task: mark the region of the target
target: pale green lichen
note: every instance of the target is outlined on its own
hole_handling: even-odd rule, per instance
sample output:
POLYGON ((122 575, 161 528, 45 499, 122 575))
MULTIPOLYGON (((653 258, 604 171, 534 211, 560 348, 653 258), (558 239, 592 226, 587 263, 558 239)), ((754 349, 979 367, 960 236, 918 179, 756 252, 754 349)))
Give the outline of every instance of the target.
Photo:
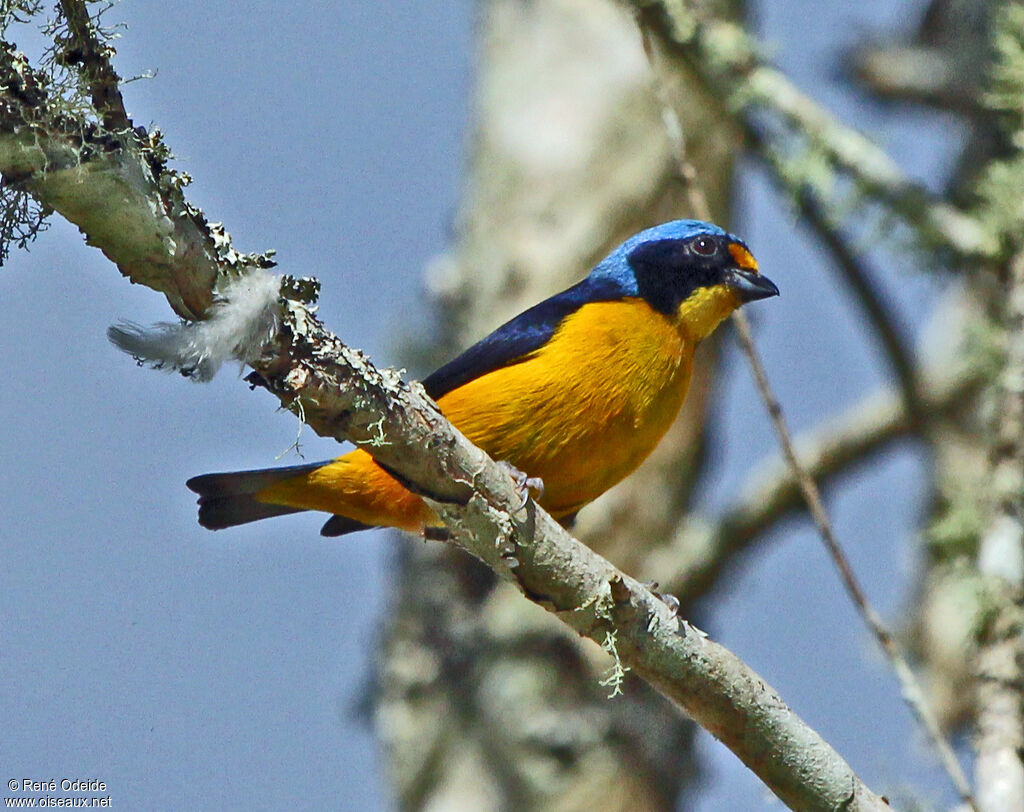
POLYGON ((993 161, 982 175, 977 186, 979 215, 995 229, 1007 251, 1012 251, 1024 243, 1024 205, 1019 191, 1024 186, 1024 97, 1021 93, 1024 82, 1024 8, 1016 4, 1004 4, 995 16, 993 42, 995 53, 988 90, 983 98, 985 104, 1000 115, 1007 146, 1014 151, 1003 160, 993 161))
POLYGON ((582 612, 591 611, 596 621, 611 622, 614 603, 611 591, 611 585, 605 582, 602 589, 595 590, 593 594, 579 606, 574 609, 575 612, 582 612))
POLYGON ((1012 246, 1017 245, 1024 241, 1024 200, 1019 192, 1024 186, 1024 156, 1017 155, 1004 161, 997 161, 990 164, 980 179, 976 190, 980 200, 981 213, 985 220, 999 236, 1006 250, 1012 250, 1012 246))
POLYGON ((375 447, 380 447, 390 445, 390 441, 387 440, 384 428, 384 424, 386 416, 382 415, 378 420, 372 423, 367 427, 372 435, 366 442, 366 444, 375 447))
POLYGON ((294 440, 288 447, 275 457, 275 461, 281 459, 293 451, 301 458, 304 456, 301 451, 300 443, 303 432, 307 424, 304 405, 302 401, 301 397, 296 397, 292 402, 290 406, 291 411, 298 417, 298 426, 294 440))
POLYGON ((617 634, 614 630, 605 631, 605 637, 601 644, 602 649, 613 658, 613 662, 607 671, 605 677, 599 681, 599 685, 610 689, 607 699, 611 699, 624 694, 623 687, 626 675, 630 669, 622 663, 617 648, 617 634))
POLYGON ((964 327, 963 348, 963 365, 981 378, 988 380, 993 379, 1001 373, 1005 365, 1006 358, 1007 338, 1005 329, 993 319, 980 314, 966 322, 964 327))
POLYGON ((985 104, 991 109, 1008 113, 1015 117, 1019 124, 1024 112, 1024 99, 1019 91, 1024 85, 1024 7, 1016 4, 1004 4, 995 17, 993 44, 996 56, 991 75, 991 83, 984 97, 985 104))
POLYGON ((964 555, 972 556, 977 549, 980 538, 986 524, 986 512, 982 508, 976 494, 963 493, 954 495, 944 509, 936 517, 927 531, 927 540, 932 551, 940 560, 952 560, 964 555))

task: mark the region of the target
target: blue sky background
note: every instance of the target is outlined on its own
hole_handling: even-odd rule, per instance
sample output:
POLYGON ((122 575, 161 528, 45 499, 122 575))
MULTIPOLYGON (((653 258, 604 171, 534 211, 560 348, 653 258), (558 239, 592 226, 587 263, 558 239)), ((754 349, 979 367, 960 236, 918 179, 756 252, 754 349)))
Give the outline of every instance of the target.
MULTIPOLYGON (((391 591, 388 536, 368 533, 325 543, 318 516, 293 517, 213 535, 199 528, 185 478, 206 471, 271 465, 296 439, 297 425, 265 392, 251 392, 229 369, 207 386, 139 369, 105 342, 105 328, 122 317, 147 324, 171 317, 162 296, 130 285, 68 225, 56 218, 49 232, 0 270, 0 291, 6 310, 3 462, 0 473, 0 715, 0 779, 99 778, 121 809, 293 808, 388 809, 391 805, 371 731, 359 715, 382 609, 391 591)), ((125 0, 108 17, 128 23, 115 65, 124 77, 156 70, 156 78, 125 85, 126 106, 139 124, 158 124, 194 181, 188 197, 230 230, 240 251, 276 248, 283 271, 322 279, 321 313, 329 326, 382 364, 406 365, 395 336, 430 329, 419 282, 427 261, 443 247, 457 197, 471 80, 472 4, 410 2, 293 4, 190 0, 161 5, 125 0)), ((895 795, 908 784, 943 802, 952 799, 911 725, 892 678, 839 588, 838 579, 806 522, 780 527, 767 551, 738 571, 710 609, 710 631, 757 670, 879 790, 895 795)), ((794 426, 807 428, 885 380, 884 366, 829 272, 756 168, 743 173, 734 224, 784 293, 758 313, 760 344, 794 426)), ((760 29, 794 80, 849 121, 880 139, 909 171, 938 188, 959 135, 954 125, 931 115, 868 105, 836 81, 836 61, 852 32, 877 33, 913 25, 921 2, 799 3, 755 3, 760 29)), ((878 607, 898 626, 914 566, 913 528, 924 503, 920 457, 908 447, 850 483, 832 502, 839 532, 878 607)), ((720 419, 724 461, 705 491, 705 505, 725 505, 755 461, 774 452, 774 441, 741 361, 733 352, 720 419)), ((771 807, 763 788, 732 755, 705 734, 701 743, 713 772, 701 810, 771 807)), ((938 286, 883 257, 878 262, 909 321, 919 327, 938 286)), ((300 439, 308 460, 335 455, 337 448, 306 431, 300 439)))

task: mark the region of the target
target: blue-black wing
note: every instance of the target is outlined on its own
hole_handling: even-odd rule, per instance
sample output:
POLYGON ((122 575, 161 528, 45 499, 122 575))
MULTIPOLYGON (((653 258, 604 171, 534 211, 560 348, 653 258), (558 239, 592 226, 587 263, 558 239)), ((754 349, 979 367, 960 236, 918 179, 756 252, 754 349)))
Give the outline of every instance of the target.
POLYGON ((434 400, 470 381, 490 372, 525 360, 548 341, 565 318, 588 302, 615 300, 623 296, 622 287, 616 280, 591 276, 572 287, 526 310, 437 370, 422 382, 427 392, 434 400))

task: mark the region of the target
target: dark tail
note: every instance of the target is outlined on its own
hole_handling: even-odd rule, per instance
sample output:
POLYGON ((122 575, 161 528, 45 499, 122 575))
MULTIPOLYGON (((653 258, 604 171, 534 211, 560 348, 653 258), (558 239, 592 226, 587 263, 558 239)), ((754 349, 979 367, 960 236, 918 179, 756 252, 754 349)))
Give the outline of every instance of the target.
MULTIPOLYGON (((186 482, 186 486, 199 495, 199 524, 207 529, 216 530, 248 523, 271 517, 300 512, 304 509, 266 503, 256 500, 255 495, 266 488, 281 481, 316 470, 332 461, 328 460, 315 463, 286 467, 236 472, 214 473, 193 477, 186 482)), ((331 516, 320 531, 323 536, 338 536, 371 527, 343 516, 331 516)))
POLYGON ((235 526, 271 517, 299 512, 303 509, 265 503, 256 500, 255 494, 276 483, 321 468, 329 460, 310 464, 270 469, 208 474, 194 477, 186 482, 186 486, 199 495, 199 522, 203 527, 214 530, 235 526))

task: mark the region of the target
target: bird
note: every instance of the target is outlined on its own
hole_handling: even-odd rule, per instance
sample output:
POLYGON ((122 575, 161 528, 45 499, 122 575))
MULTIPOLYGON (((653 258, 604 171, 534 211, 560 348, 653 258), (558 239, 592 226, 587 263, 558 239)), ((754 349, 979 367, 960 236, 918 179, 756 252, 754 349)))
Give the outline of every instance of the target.
MULTIPOLYGON (((444 415, 472 442, 511 469, 521 488, 535 488, 537 504, 568 527, 579 510, 634 471, 651 452, 673 422, 686 396, 697 346, 739 306, 780 294, 776 285, 763 275, 745 242, 717 225, 683 218, 653 226, 625 240, 578 283, 519 314, 421 381, 444 415)), ((429 537, 444 537, 440 519, 427 503, 374 461, 369 452, 359 448, 333 460, 270 469, 206 474, 188 480, 186 486, 199 495, 199 523, 208 529, 220 529, 299 511, 321 511, 331 514, 320 533, 332 537, 372 527, 392 527, 429 537)))

